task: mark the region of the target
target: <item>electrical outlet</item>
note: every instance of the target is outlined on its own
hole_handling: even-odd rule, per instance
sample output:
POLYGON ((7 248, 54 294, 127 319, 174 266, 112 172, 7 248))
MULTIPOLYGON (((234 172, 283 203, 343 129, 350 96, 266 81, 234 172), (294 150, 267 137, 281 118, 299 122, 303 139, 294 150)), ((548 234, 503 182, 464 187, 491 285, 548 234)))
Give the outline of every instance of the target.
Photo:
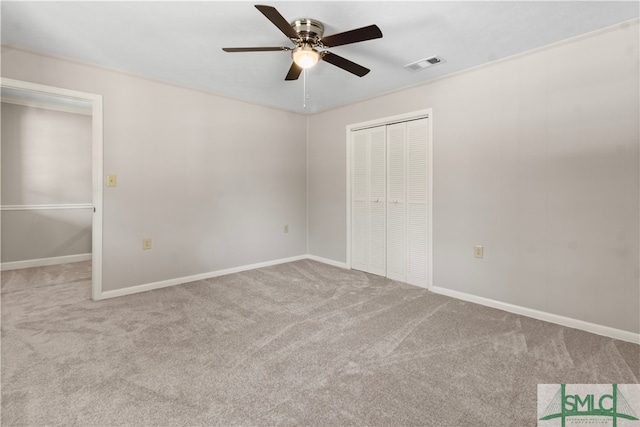
POLYGON ((152 247, 152 239, 150 238, 144 238, 143 240, 142 247, 143 245, 143 250, 150 250, 152 247))
POLYGON ((283 231, 284 233, 288 233, 289 231, 289 226, 288 224, 284 226, 284 230, 283 231))
POLYGON ((110 187, 117 187, 117 175, 107 175, 107 186, 110 187))
POLYGON ((474 254, 475 258, 483 258, 483 246, 474 246, 474 254))

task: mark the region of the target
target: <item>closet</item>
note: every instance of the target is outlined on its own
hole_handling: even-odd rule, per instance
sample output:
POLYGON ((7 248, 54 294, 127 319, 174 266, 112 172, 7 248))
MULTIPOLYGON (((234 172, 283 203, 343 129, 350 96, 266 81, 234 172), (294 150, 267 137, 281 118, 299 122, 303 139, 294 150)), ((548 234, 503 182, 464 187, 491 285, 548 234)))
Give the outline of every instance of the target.
POLYGON ((350 141, 350 192, 351 268, 420 286, 427 286, 428 248, 428 201, 429 172, 428 145, 428 118, 422 118, 408 121, 371 127, 352 131, 350 141))

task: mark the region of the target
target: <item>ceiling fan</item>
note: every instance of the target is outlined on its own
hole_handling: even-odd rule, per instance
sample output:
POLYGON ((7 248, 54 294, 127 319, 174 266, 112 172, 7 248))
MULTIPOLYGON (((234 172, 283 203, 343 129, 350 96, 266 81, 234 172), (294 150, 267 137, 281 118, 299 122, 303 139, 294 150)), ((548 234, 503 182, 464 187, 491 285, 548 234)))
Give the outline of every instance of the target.
POLYGON ((376 25, 372 25, 324 37, 324 27, 322 23, 316 20, 307 18, 299 19, 289 23, 274 7, 265 5, 256 5, 254 6, 296 45, 292 47, 254 47, 222 48, 226 52, 254 52, 277 51, 291 51, 293 62, 284 80, 297 80, 304 68, 309 68, 315 65, 319 60, 323 60, 331 64, 358 76, 362 77, 368 73, 369 69, 323 49, 374 39, 382 38, 382 32, 376 25))

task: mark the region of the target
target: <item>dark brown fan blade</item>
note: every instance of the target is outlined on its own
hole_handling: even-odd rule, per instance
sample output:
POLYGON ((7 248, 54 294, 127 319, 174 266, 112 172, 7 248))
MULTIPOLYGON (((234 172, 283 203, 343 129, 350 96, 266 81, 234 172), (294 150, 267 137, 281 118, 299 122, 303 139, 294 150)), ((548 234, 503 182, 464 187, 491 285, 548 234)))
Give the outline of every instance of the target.
POLYGON ((223 51, 228 52, 256 52, 277 51, 288 51, 292 48, 284 47, 240 47, 238 48, 222 48, 223 51))
POLYGON ((362 66, 330 52, 324 51, 322 58, 323 60, 332 64, 347 71, 360 77, 362 77, 371 71, 370 70, 362 66))
POLYGON ((328 36, 321 39, 322 43, 327 47, 332 47, 354 43, 383 37, 381 30, 375 25, 371 25, 369 26, 360 28, 328 36))
POLYGON ((255 7, 277 27, 288 37, 293 39, 297 39, 299 37, 297 33, 293 28, 286 20, 274 7, 265 5, 255 5, 255 7))
POLYGON ((295 62, 293 62, 285 79, 286 81, 297 80, 303 70, 302 68, 298 66, 295 62))

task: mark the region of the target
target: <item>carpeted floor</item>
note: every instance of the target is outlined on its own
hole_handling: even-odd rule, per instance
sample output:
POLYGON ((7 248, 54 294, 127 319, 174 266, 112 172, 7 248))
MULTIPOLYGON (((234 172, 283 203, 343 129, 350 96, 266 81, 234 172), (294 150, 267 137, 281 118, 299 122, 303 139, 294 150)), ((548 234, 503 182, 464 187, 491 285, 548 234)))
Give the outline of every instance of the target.
POLYGON ((305 425, 328 426, 358 425, 495 426, 535 426, 537 383, 638 383, 640 376, 640 346, 622 342, 433 294, 423 289, 355 271, 345 270, 310 261, 300 261, 99 302, 90 301, 90 262, 2 272, 2 426, 92 426, 305 425))

